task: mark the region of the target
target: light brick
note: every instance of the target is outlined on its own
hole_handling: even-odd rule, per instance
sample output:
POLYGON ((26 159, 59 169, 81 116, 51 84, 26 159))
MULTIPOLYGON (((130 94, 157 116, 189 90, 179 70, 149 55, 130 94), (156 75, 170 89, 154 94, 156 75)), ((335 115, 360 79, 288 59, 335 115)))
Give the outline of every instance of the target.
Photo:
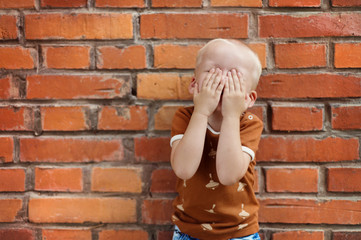
POLYGON ((262 7, 262 0, 211 0, 211 6, 220 7, 262 7))
POLYGON ((90 66, 90 46, 58 46, 56 47, 43 47, 43 53, 44 63, 45 67, 49 68, 60 69, 88 69, 90 66))
POLYGON ((32 109, 31 108, 23 107, 0 107, 0 130, 5 131, 29 131, 33 129, 34 119, 34 114, 32 109))
POLYGON ((336 68, 361 68, 361 43, 338 43, 340 44, 335 44, 335 49, 334 64, 336 68))
POLYGON ((279 169, 281 168, 272 168, 266 170, 266 188, 267 192, 300 192, 305 193, 318 192, 318 169, 306 169, 302 168, 298 169, 285 168, 279 169))
POLYGON ((0 137, 0 150, 1 148, 0 155, 0 162, 2 163, 6 163, 13 162, 14 154, 14 141, 12 137, 0 137))
POLYGON ((95 0, 95 6, 98 7, 103 7, 122 8, 135 8, 133 7, 141 8, 145 7, 144 0, 95 0))
POLYGON ((69 131, 86 130, 90 129, 86 116, 86 111, 89 110, 87 107, 73 106, 60 106, 58 107, 41 107, 41 115, 42 129, 46 131, 69 131))
POLYGON ((292 43, 288 44, 275 44, 275 59, 276 67, 281 68, 300 68, 321 67, 326 67, 327 64, 326 59, 326 44, 301 43, 292 43))
POLYGON ((35 1, 33 0, 20 0, 14 1, 4 0, 0 0, 0 7, 1 9, 18 8, 34 8, 35 6, 35 1))
POLYGON ((361 129, 361 106, 357 105, 335 105, 331 107, 332 113, 332 128, 337 129, 344 130, 361 129))
POLYGON ((98 75, 100 76, 92 75, 88 76, 84 75, 69 75, 65 76, 57 75, 34 75, 26 77, 27 85, 27 99, 103 99, 122 98, 130 93, 129 76, 124 76, 98 75))
POLYGON ((302 15, 298 14, 268 15, 261 15, 258 20, 259 24, 259 36, 263 38, 273 37, 274 38, 319 37, 346 36, 361 36, 361 29, 358 24, 361 20, 361 13, 319 13, 317 14, 312 14, 302 15))
POLYGON ((139 45, 130 46, 121 48, 121 47, 106 46, 98 48, 97 68, 102 69, 142 69, 146 68, 146 50, 144 46, 139 45))
POLYGON ((202 7, 202 0, 179 0, 175 1, 173 0, 152 0, 152 7, 165 7, 172 8, 181 7, 202 7))
POLYGON ((23 169, 0 169, 0 192, 21 192, 25 191, 25 170, 23 169))
POLYGON ((61 13, 44 13, 42 14, 31 14, 25 15, 25 35, 26 39, 85 39, 129 39, 133 37, 133 33, 132 14, 105 13, 104 14, 96 13, 91 14, 85 13, 75 13, 71 14, 61 13))
POLYGON ((258 98, 271 98, 275 99, 294 98, 333 98, 356 97, 361 97, 361 76, 349 75, 348 76, 333 74, 272 74, 263 76, 261 78, 257 88, 258 98), (297 89, 297 91, 291 91, 291 89, 297 89))
MULTIPOLYGON (((8 40, 17 39, 18 37, 18 30, 16 25, 17 19, 17 17, 16 16, 8 15, 0 15, 0 40, 8 40)), ((7 2, 11 2, 13 1, 2 0, 7 2)))
POLYGON ((43 229, 42 232, 42 240, 65 240, 63 239, 70 240, 92 240, 92 235, 91 230, 87 230, 69 229, 43 229))
POLYGON ((153 14, 142 14, 140 20, 140 30, 141 38, 146 39, 193 39, 197 38, 208 39, 220 37, 227 38, 248 38, 248 15, 236 13, 224 14, 219 13, 219 14, 212 13, 204 14, 198 14, 194 13, 190 14, 170 14, 157 13, 153 14))
POLYGON ((188 87, 192 79, 192 75, 182 75, 174 73, 152 73, 148 74, 144 73, 145 74, 138 74, 137 79, 137 97, 141 99, 168 100, 189 100, 193 98, 189 92, 188 87))
POLYGON ((360 7, 361 5, 361 0, 332 0, 332 6, 337 7, 360 7))
POLYGON ((71 8, 82 7, 86 7, 87 3, 87 0, 41 0, 41 7, 58 8, 71 8))
POLYGON ((3 47, 5 46, 1 47, 0 48, 0 68, 11 69, 34 69, 36 66, 36 62, 37 54, 35 49, 29 48, 24 48, 19 46, 3 47))
POLYGON ((146 231, 142 230, 101 230, 103 231, 99 232, 99 240, 110 240, 127 239, 132 240, 130 239, 139 240, 148 240, 148 234, 146 231))
POLYGON ((284 106, 272 105, 272 130, 289 131, 308 131, 323 130, 323 116, 324 110, 321 106, 317 107, 313 105, 313 106, 284 106))
POLYGON ((148 115, 147 110, 149 109, 145 106, 128 106, 122 105, 124 106, 112 106, 102 107, 99 112, 98 129, 103 130, 146 130, 148 127, 148 115))
POLYGON ((23 162, 84 162, 117 161, 123 160, 124 154, 123 144, 121 139, 100 139, 92 137, 94 138, 20 138, 20 161, 23 162))
POLYGON ((262 138, 259 145, 259 149, 257 153, 257 161, 260 162, 268 161, 277 162, 328 162, 349 161, 359 159, 359 142, 357 138, 344 139, 342 138, 330 137, 322 139, 317 139, 310 137, 290 137, 292 136, 285 137, 279 136, 281 137, 268 137, 262 138))
POLYGON ((20 199, 0 199, 0 213, 1 211, 0 218, 0 222, 14 222, 17 220, 17 216, 22 207, 23 203, 24 202, 20 199))
POLYGON ((123 198, 108 198, 104 197, 100 198, 76 198, 31 198, 29 201, 29 221, 33 223, 83 223, 88 222, 101 223, 136 223, 136 204, 135 200, 123 198))
POLYGON ((79 192, 83 190, 83 179, 82 181, 83 175, 81 168, 35 168, 35 190, 40 191, 45 191, 68 192, 79 192))
POLYGON ((269 6, 274 7, 320 7, 321 5, 321 0, 296 0, 298 1, 290 0, 269 0, 269 6))
POLYGON ((328 171, 327 179, 328 183, 328 191, 333 192, 361 192, 361 169, 359 168, 329 168, 328 171))
POLYGON ((91 190, 98 192, 122 192, 139 193, 142 191, 141 168, 93 168, 92 173, 92 181, 91 190))

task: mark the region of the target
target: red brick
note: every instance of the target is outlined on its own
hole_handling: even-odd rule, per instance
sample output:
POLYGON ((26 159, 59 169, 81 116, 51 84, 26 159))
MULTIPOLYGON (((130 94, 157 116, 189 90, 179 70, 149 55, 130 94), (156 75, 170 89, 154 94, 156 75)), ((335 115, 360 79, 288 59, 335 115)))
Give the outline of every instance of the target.
POLYGON ((91 230, 85 230, 67 229, 43 229, 42 232, 42 240, 65 240, 63 239, 70 240, 92 240, 92 235, 91 230))
POLYGON ((275 104, 272 108, 272 130, 291 131, 306 131, 323 130, 323 112, 324 112, 323 108, 311 106, 277 106, 275 104))
POLYGON ((233 7, 262 7, 262 0, 211 0, 211 6, 220 7, 228 6, 233 7))
POLYGON ((361 68, 361 43, 341 43, 339 44, 335 44, 335 50, 334 63, 336 68, 361 68))
POLYGON ((258 152, 257 153, 257 162, 264 161, 291 162, 326 162, 349 161, 359 159, 359 142, 357 138, 346 139, 329 137, 324 139, 315 139, 311 137, 267 137, 261 139, 258 152))
POLYGON ((21 107, 0 107, 0 130, 7 131, 28 131, 33 129, 34 116, 33 112, 31 108, 21 107))
POLYGON ((20 199, 0 199, 0 213, 1 211, 0 218, 0 222, 15 222, 17 218, 17 216, 22 207, 23 203, 24 202, 20 199))
POLYGON ((275 59, 276 67, 281 68, 301 68, 320 67, 324 67, 327 65, 326 58, 326 44, 299 43, 292 43, 288 44, 275 44, 275 59))
POLYGON ((94 14, 76 13, 69 14, 61 13, 50 13, 46 14, 31 14, 25 15, 25 33, 26 39, 129 39, 133 37, 133 33, 132 14, 105 13, 92 13, 94 14), (62 26, 60 28, 56 26, 62 26))
POLYGON ((158 231, 157 238, 157 240, 167 240, 172 239, 173 235, 173 231, 158 231))
POLYGON ((86 7, 87 3, 87 0, 41 0, 41 7, 59 8, 63 8, 72 7, 72 8, 77 7, 86 7))
POLYGON ((121 48, 121 47, 106 46, 98 48, 97 68, 102 69, 142 69, 146 68, 146 50, 144 46, 140 45, 130 46, 121 48))
POLYGON ((302 15, 298 14, 290 15, 267 15, 259 16, 259 36, 262 37, 286 38, 303 37, 319 37, 342 36, 361 36, 361 29, 359 23, 361 20, 361 13, 320 13, 318 14, 312 14, 302 15))
POLYGON ((282 223, 293 224, 297 223, 302 224, 333 224, 356 225, 361 222, 361 201, 335 200, 320 201, 316 200, 296 199, 260 199, 259 222, 262 223, 282 223))
MULTIPOLYGON (((18 32, 16 24, 17 21, 16 16, 8 15, 0 15, 0 40, 4 40, 17 39, 18 37, 18 32)), ((11 2, 13 1, 2 0, 7 2, 11 2)))
POLYGON ((35 234, 33 230, 27 229, 0 229, 0 239, 9 240, 35 240, 35 234))
POLYGON ((8 76, 10 77, 0 78, 0 99, 12 99, 19 98, 19 93, 18 84, 15 82, 13 77, 12 76, 8 76))
POLYGON ((27 99, 100 99, 122 98, 129 94, 131 90, 129 85, 128 76, 124 77, 114 77, 111 75, 91 76, 81 75, 68 75, 64 76, 58 75, 35 75, 26 77, 27 83, 27 99))
POLYGON ((0 192, 21 192, 25 191, 25 173, 24 169, 0 169, 0 192))
POLYGON ((33 0, 20 0, 14 1, 4 0, 0 0, 0 8, 4 9, 13 8, 34 8, 35 6, 35 1, 33 0))
POLYGON ((154 47, 154 68, 170 68, 187 69, 191 69, 195 68, 196 60, 197 53, 202 46, 203 45, 185 45, 187 46, 168 44, 161 44, 163 45, 158 45, 154 47))
POLYGON ((52 130, 55 131, 66 131, 87 130, 91 128, 88 125, 86 117, 86 113, 85 113, 88 108, 83 107, 79 106, 68 106, 64 107, 60 106, 58 107, 41 107, 41 113, 42 129, 46 131, 52 130))
POLYGON ((332 0, 332 6, 339 7, 360 7, 361 5, 361 0, 332 0))
POLYGON ((154 117, 155 121, 155 125, 154 126, 155 130, 171 130, 172 120, 174 116, 175 113, 180 106, 164 105, 166 106, 162 106, 156 113, 154 117))
POLYGON ((142 192, 142 187, 141 172, 142 172, 140 168, 93 168, 92 173, 92 181, 91 190, 98 192, 123 192, 138 193, 142 192))
POLYGON ((267 192, 300 192, 304 193, 311 192, 318 192, 318 169, 309 169, 303 168, 297 169, 285 168, 279 169, 281 168, 272 168, 266 170, 266 186, 267 192))
POLYGON ((347 130, 352 129, 361 129, 361 106, 357 105, 341 105, 339 106, 332 106, 331 111, 332 109, 332 127, 335 129, 347 130))
POLYGON ((31 198, 29 201, 29 221, 35 223, 80 223, 91 222, 114 223, 132 223, 136 222, 136 201, 131 199, 119 198, 107 198, 104 197, 100 198, 31 198))
POLYGON ((168 137, 164 137, 152 138, 140 137, 142 138, 138 138, 134 139, 134 143, 135 155, 137 161, 163 162, 169 162, 170 160, 170 155, 171 151, 170 144, 170 140, 168 137))
POLYGON ((171 216, 173 212, 172 201, 174 200, 166 199, 148 199, 150 200, 145 200, 143 201, 142 210, 142 222, 146 224, 171 224, 171 216))
POLYGON ((148 234, 146 231, 140 230, 101 230, 103 231, 99 232, 99 240, 110 240, 127 239, 132 240, 130 239, 139 240, 148 240, 148 234))
POLYGON ((124 152, 121 139, 101 139, 92 137, 91 139, 81 138, 20 138, 20 161, 23 162, 84 162, 117 161, 123 160, 124 152))
POLYGON ((6 163, 13 162, 14 155, 13 151, 14 147, 14 142, 12 137, 0 137, 0 150, 1 148, 0 155, 0 162, 2 163, 6 163))
POLYGON ((361 192, 361 169, 359 168, 329 168, 328 171, 328 178, 327 176, 328 184, 328 191, 333 192, 361 192))
POLYGON ((286 232, 281 232, 275 233, 272 235, 272 239, 275 240, 287 240, 291 239, 304 240, 324 240, 324 233, 322 232, 315 232, 297 231, 290 231, 286 232))
POLYGON ((90 65, 90 46, 58 46, 56 47, 43 47, 43 53, 44 63, 45 67, 49 68, 60 69, 88 69, 90 65))
POLYGON ((355 75, 351 75, 323 74, 274 74, 270 75, 262 76, 257 88, 258 98, 273 98, 277 99, 288 98, 332 98, 355 97, 361 97, 361 77, 355 75), (297 91, 292 91, 289 89, 297 89, 297 91))
POLYGON ((35 68, 36 64, 36 56, 37 54, 35 49, 19 47, 20 46, 13 46, 9 47, 0 47, 0 68, 11 69, 31 69, 35 68))
POLYGON ((106 7, 125 8, 132 8, 136 7, 139 8, 145 7, 144 0, 95 0, 95 6, 98 7, 106 7))
POLYGON ((247 44, 249 48, 255 52, 259 59, 262 65, 262 68, 267 68, 267 51, 266 49, 267 47, 265 43, 249 43, 251 44, 247 44))
POLYGON ((300 0, 296 1, 292 0, 270 0, 269 2, 269 6, 274 7, 320 7, 321 5, 321 0, 300 0))
POLYGON ((192 75, 182 75, 175 73, 151 73, 149 74, 146 73, 142 74, 138 74, 137 79, 137 97, 141 99, 170 100, 190 100, 194 97, 188 92, 188 87, 192 79, 192 75))
POLYGON ((334 232, 333 235, 333 240, 359 240, 361 237, 361 233, 360 231, 358 232, 334 232))
POLYGON ((80 168, 35 168, 35 190, 40 191, 54 191, 61 192, 65 191, 70 192, 79 192, 83 190, 83 184, 82 177, 83 179, 82 169, 80 168))
POLYGON ((148 121, 147 106, 128 106, 122 105, 124 106, 107 106, 102 108, 99 113, 98 129, 103 130, 146 130, 148 127, 148 121))
POLYGON ((177 179, 172 169, 157 169, 152 172, 151 181, 151 186, 150 191, 156 193, 163 193, 176 192, 175 189, 177 179))
POLYGON ((207 39, 220 37, 227 38, 248 38, 248 15, 236 13, 224 14, 209 13, 207 14, 198 14, 194 13, 190 14, 167 14, 157 13, 155 14, 142 14, 140 20, 140 30, 141 38, 146 39, 179 39, 190 38, 188 39, 200 38, 207 39))
POLYGON ((178 1, 170 0, 152 0, 152 7, 202 7, 202 0, 176 0, 178 1))

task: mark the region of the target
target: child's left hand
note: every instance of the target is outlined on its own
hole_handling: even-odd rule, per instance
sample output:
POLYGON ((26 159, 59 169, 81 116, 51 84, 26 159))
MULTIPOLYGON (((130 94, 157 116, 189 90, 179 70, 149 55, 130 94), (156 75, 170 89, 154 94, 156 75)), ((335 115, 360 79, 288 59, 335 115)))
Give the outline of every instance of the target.
POLYGON ((233 69, 227 73, 227 80, 225 83, 223 95, 222 100, 222 113, 223 117, 235 117, 239 118, 247 109, 250 104, 251 100, 249 96, 246 91, 245 81, 241 73, 233 69))

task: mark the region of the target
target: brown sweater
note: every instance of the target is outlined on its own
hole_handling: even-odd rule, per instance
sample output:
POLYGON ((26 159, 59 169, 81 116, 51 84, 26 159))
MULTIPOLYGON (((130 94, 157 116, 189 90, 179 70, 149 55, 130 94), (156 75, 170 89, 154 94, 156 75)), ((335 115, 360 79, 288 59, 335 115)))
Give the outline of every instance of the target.
MULTIPOLYGON (((263 127, 262 121, 253 114, 246 112, 241 116, 240 123, 240 134, 242 145, 242 150, 250 155, 252 160, 244 177, 236 184, 229 186, 225 186, 219 183, 218 177, 216 173, 216 154, 219 136, 219 133, 213 131, 208 125, 202 159, 199 167, 193 178, 186 180, 178 179, 176 188, 179 195, 175 199, 173 203, 174 209, 174 213, 172 217, 174 224, 178 226, 181 231, 195 238, 207 240, 220 240, 245 236, 259 232, 258 219, 258 210, 259 206, 255 196, 253 188, 254 182, 254 165, 255 167, 254 154, 257 149, 263 127)), ((176 140, 181 139, 187 127, 194 109, 194 107, 181 107, 176 113, 173 120, 172 129, 172 136, 171 143, 176 140)))

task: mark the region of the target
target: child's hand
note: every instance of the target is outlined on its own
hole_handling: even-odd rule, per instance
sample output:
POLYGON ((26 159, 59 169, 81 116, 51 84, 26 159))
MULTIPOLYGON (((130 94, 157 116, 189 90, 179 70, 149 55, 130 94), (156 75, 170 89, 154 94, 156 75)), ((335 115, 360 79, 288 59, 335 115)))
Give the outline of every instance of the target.
POLYGON ((195 108, 194 112, 200 113, 208 117, 214 112, 218 105, 220 98, 224 85, 224 81, 222 81, 222 72, 220 69, 216 69, 212 68, 204 80, 199 90, 197 82, 194 89, 193 98, 195 108))
POLYGON ((222 113, 223 117, 235 117, 239 118, 244 111, 246 111, 250 103, 250 99, 246 91, 245 82, 243 77, 241 73, 233 69, 227 73, 227 80, 225 84, 223 96, 222 101, 222 113))

